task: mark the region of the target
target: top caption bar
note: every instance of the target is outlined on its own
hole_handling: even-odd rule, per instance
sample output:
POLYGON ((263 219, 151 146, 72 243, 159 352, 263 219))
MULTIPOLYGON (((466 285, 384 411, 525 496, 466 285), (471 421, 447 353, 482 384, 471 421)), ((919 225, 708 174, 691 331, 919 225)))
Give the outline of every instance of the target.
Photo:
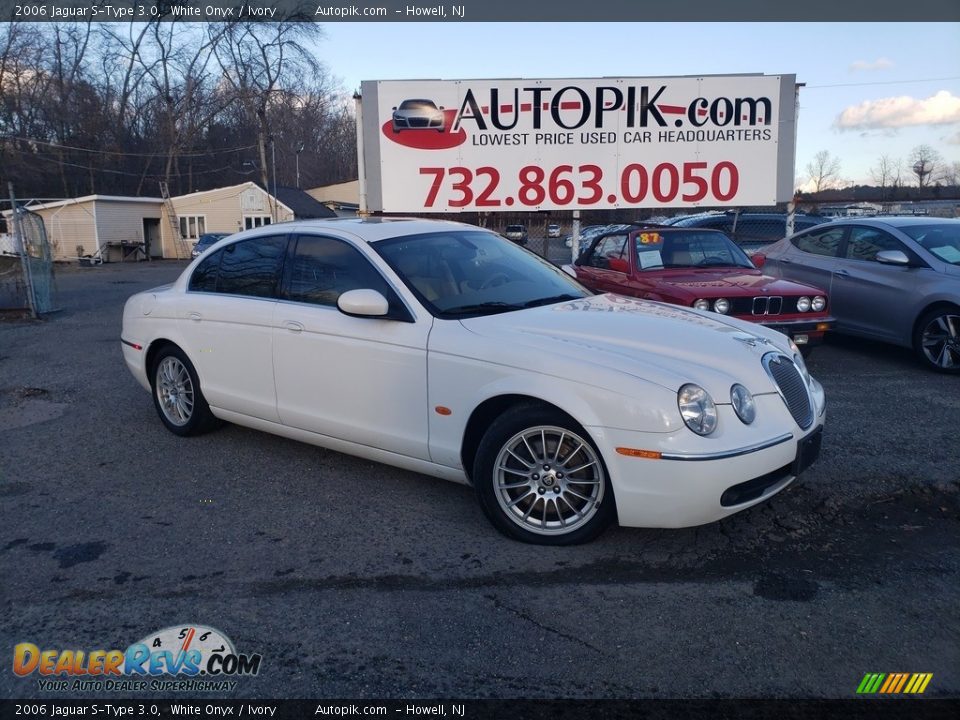
POLYGON ((802 3, 776 3, 769 0, 732 0, 723 4, 712 0, 670 0, 666 2, 639 2, 635 0, 556 0, 457 0, 450 2, 423 0, 382 0, 378 2, 344 2, 289 0, 163 0, 132 2, 128 0, 0 0, 0 22, 143 22, 151 20, 202 22, 256 21, 263 22, 621 22, 693 21, 732 22, 960 22, 960 3, 941 0, 848 0, 806 0, 802 3))

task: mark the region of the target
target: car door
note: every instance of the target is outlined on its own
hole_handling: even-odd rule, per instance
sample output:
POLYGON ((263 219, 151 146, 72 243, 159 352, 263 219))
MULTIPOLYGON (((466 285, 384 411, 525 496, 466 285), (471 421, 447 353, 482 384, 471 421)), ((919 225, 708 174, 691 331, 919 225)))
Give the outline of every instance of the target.
POLYGON ((274 310, 281 267, 287 244, 287 236, 283 234, 256 237, 231 244, 205 257, 194 271, 180 306, 178 321, 186 352, 197 370, 205 398, 211 406, 274 422, 278 421, 274 383, 272 343, 274 310))
POLYGON ((782 254, 769 256, 763 270, 776 270, 780 277, 811 285, 828 293, 832 307, 832 290, 833 272, 843 248, 842 243, 847 231, 846 226, 829 226, 793 236, 786 245, 786 250, 782 254))
POLYGON ((341 238, 316 235, 299 235, 291 245, 285 267, 283 284, 275 318, 273 351, 278 409, 281 422, 288 426, 424 460, 428 460, 426 343, 433 322, 422 319, 417 322, 383 275, 359 247, 341 238), (364 288, 377 290, 389 300, 392 314, 403 320, 347 316, 336 307, 337 298, 345 291, 364 288))
POLYGON ((624 293, 630 270, 630 249, 627 241, 629 236, 625 233, 605 236, 596 241, 592 249, 577 267, 578 278, 589 288, 598 292, 624 293))
POLYGON ((923 262, 895 236, 881 229, 869 226, 851 226, 847 237, 842 256, 836 261, 830 299, 833 313, 837 318, 837 327, 841 329, 886 340, 896 341, 903 336, 910 337, 909 328, 914 320, 915 302, 910 296, 919 286, 917 274, 923 272, 923 268, 883 264, 875 259, 879 251, 894 250, 903 252, 917 264, 923 262))

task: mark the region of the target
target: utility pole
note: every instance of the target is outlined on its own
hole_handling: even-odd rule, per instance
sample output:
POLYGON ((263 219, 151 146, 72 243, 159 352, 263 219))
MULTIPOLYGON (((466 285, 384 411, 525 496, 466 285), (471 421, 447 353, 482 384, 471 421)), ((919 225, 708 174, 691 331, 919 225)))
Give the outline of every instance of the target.
POLYGON ((271 134, 270 138, 271 148, 271 160, 273 167, 273 199, 272 204, 273 212, 272 223, 276 223, 278 218, 277 205, 277 193, 276 170, 275 147, 275 138, 271 134))
POLYGON ((296 185, 297 189, 301 189, 300 178, 299 161, 299 157, 305 146, 304 142, 300 142, 297 147, 295 152, 296 160, 296 185))

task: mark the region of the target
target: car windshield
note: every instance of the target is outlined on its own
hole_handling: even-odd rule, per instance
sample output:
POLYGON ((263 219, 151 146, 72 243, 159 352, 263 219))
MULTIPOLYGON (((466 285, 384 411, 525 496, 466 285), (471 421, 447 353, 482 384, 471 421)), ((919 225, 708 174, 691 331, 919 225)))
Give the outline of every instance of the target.
POLYGON ((404 100, 398 108, 402 110, 415 110, 420 111, 427 110, 432 111, 437 110, 436 104, 429 100, 425 100, 420 99, 416 100, 404 100))
POLYGON ((903 232, 915 240, 919 244, 942 261, 955 265, 960 265, 960 223, 945 223, 901 228, 903 232))
POLYGON ((754 267, 745 253, 725 235, 716 231, 674 231, 660 232, 652 230, 638 233, 635 239, 639 268, 643 271, 676 268, 739 267, 750 268, 754 267))
POLYGON ((457 318, 506 312, 585 297, 591 293, 559 269, 535 255, 490 232, 469 229, 401 237, 377 242, 371 245, 431 313, 440 318, 457 318))

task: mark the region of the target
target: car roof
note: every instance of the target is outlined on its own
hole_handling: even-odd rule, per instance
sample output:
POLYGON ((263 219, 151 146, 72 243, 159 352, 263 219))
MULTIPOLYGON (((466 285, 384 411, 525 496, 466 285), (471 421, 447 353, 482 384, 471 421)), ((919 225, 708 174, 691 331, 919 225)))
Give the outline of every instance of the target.
MULTIPOLYGON (((753 219, 786 219, 787 213, 771 212, 742 212, 738 214, 731 212, 707 212, 670 218, 665 222, 672 223, 717 219, 737 216, 740 219, 746 218, 753 219)), ((814 214, 798 212, 794 214, 796 218, 810 219, 819 219, 828 220, 829 218, 814 214)))
POLYGON ((953 225, 960 224, 960 219, 942 218, 937 217, 908 215, 903 216, 861 217, 855 217, 839 218, 832 221, 831 225, 843 225, 852 224, 881 227, 885 225, 894 228, 901 228, 945 224, 953 225))
POLYGON ((304 220, 264 226, 242 234, 244 238, 275 234, 277 228, 282 227, 284 232, 290 233, 301 232, 305 233, 332 232, 348 233, 368 243, 404 236, 446 231, 462 231, 466 230, 486 231, 476 226, 457 222, 441 220, 430 220, 406 217, 343 217, 336 218, 304 220))

